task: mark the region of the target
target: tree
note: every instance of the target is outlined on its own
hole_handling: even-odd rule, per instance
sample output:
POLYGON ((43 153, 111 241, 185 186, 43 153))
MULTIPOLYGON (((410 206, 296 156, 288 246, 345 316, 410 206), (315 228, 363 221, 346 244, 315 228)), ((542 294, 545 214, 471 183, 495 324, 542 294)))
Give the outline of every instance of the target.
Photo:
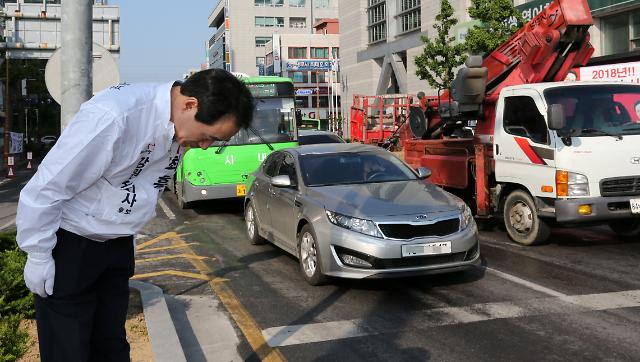
POLYGON ((438 32, 434 40, 424 36, 420 37, 425 45, 421 55, 415 57, 415 63, 417 68, 416 75, 421 79, 426 80, 432 88, 441 89, 449 89, 454 78, 454 69, 463 64, 466 59, 466 49, 465 44, 455 44, 455 37, 449 35, 452 27, 456 25, 458 21, 454 16, 454 11, 448 0, 441 0, 440 7, 440 12, 436 17, 436 22, 432 27, 438 32))
POLYGON ((511 0, 472 0, 472 3, 468 10, 470 17, 480 21, 481 25, 476 25, 469 30, 466 39, 466 44, 470 52, 473 54, 485 55, 491 52, 504 42, 524 24, 524 20, 521 14, 513 5, 511 0))

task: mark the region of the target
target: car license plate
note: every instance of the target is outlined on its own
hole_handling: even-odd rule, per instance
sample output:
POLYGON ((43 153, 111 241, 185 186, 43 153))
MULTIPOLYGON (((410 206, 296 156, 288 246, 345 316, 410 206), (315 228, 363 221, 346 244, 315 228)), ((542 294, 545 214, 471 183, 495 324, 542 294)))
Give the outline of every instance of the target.
POLYGON ((246 194, 246 185, 236 185, 236 195, 239 196, 245 196, 246 194))
POLYGON ((451 253, 451 244, 450 240, 445 242, 439 242, 422 244, 402 245, 402 256, 404 257, 417 256, 428 255, 447 254, 451 253))
POLYGON ((631 199, 630 202, 630 207, 632 214, 640 214, 640 199, 631 199))

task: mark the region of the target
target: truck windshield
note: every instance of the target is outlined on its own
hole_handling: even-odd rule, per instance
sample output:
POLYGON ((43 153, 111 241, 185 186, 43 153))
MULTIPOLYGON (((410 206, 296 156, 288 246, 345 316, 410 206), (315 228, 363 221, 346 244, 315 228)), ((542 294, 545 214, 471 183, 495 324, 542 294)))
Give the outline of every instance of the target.
POLYGON ((544 91, 547 104, 560 104, 564 106, 566 121, 566 125, 563 131, 575 136, 586 137, 600 137, 610 135, 635 135, 640 134, 640 85, 627 84, 613 85, 576 85, 568 87, 551 88, 544 91))
MULTIPOLYGON (((256 100, 256 105, 253 116, 252 127, 263 139, 250 130, 241 130, 225 144, 229 146, 233 145, 256 144, 264 143, 264 141, 269 143, 290 142, 296 139, 294 117, 294 98, 270 98, 256 99, 256 100)), ((216 142, 213 146, 221 146, 223 142, 216 142)))

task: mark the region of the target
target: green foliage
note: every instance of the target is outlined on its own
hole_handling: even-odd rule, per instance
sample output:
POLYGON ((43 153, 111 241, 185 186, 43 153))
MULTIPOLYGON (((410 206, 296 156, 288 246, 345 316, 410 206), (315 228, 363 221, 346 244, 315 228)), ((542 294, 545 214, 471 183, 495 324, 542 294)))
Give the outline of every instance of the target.
POLYGON ((450 36, 450 30, 459 22, 454 16, 454 10, 448 0, 441 0, 440 8, 440 12, 436 17, 436 22, 433 26, 437 33, 435 39, 431 39, 423 36, 421 39, 425 45, 423 53, 415 58, 416 69, 416 75, 421 79, 426 80, 432 88, 441 89, 449 89, 454 78, 454 70, 466 61, 465 44, 455 44, 455 37, 450 36))
POLYGON ((22 317, 18 315, 0 316, 0 362, 11 362, 15 361, 23 355, 27 351, 28 333, 20 328, 19 324, 22 317))
POLYGON ((0 252, 7 250, 11 250, 16 248, 17 247, 16 236, 16 232, 14 231, 10 231, 6 232, 0 232, 0 252))
POLYGON ((472 3, 468 10, 470 17, 480 21, 481 25, 476 25, 468 32, 465 43, 472 54, 476 54, 483 55, 491 52, 504 42, 524 24, 524 20, 521 14, 513 5, 512 0, 472 0, 472 3), (516 23, 509 22, 512 18, 516 19, 516 23))
POLYGON ((33 297, 24 284, 23 275, 24 266, 26 262, 26 254, 17 247, 11 250, 7 250, 0 252, 0 288, 3 292, 0 296, 0 315, 20 315, 24 317, 32 317, 34 313, 33 297))

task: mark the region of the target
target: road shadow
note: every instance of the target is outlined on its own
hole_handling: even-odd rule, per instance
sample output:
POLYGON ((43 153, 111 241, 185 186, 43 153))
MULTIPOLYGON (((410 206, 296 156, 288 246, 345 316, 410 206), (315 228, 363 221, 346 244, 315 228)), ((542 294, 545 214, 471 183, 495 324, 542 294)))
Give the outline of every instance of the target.
POLYGON ((197 201, 190 204, 190 208, 197 214, 202 216, 222 214, 232 214, 243 215, 244 209, 244 199, 223 199, 219 200, 197 201))

